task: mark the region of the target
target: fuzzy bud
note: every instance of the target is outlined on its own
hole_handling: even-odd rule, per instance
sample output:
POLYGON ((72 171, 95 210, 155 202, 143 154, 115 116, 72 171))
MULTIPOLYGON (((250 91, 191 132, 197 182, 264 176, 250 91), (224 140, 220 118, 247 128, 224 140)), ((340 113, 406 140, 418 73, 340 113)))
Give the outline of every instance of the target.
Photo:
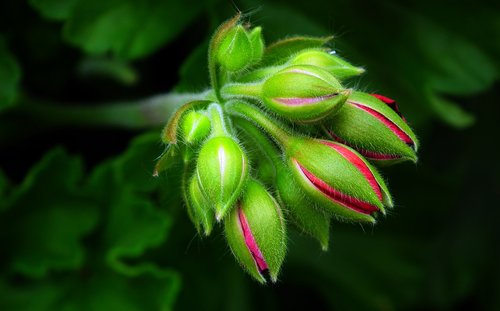
POLYGON ((237 200, 248 175, 248 163, 246 155, 236 141, 230 137, 222 136, 209 138, 202 147, 198 156, 196 171, 196 175, 200 188, 207 199, 215 209, 217 220, 221 220, 237 200))
POLYGON ((267 282, 265 277, 268 273, 273 282, 277 281, 277 277, 286 253, 286 241, 285 224, 280 207, 276 201, 266 190, 260 183, 254 180, 250 180, 241 199, 237 204, 236 208, 232 210, 228 216, 224 221, 225 234, 229 245, 234 255, 245 270, 258 281, 262 283, 267 282))
POLYGON ((331 138, 337 141, 350 146, 356 150, 368 159, 383 163, 394 163, 409 160, 415 162, 417 161, 416 151, 418 147, 418 142, 414 133, 401 116, 395 102, 389 98, 378 95, 372 95, 360 92, 353 92, 342 109, 326 124, 326 129, 331 138))
POLYGON ((249 34, 249 38, 252 46, 252 63, 256 63, 260 61, 262 58, 264 51, 265 46, 262 34, 262 28, 260 27, 254 27, 249 34))
POLYGON ((302 51, 297 54, 288 62, 292 65, 311 65, 319 67, 329 72, 338 79, 342 80, 362 74, 365 70, 359 67, 356 67, 334 54, 329 53, 323 50, 314 49, 302 51))
POLYGON ((251 64, 253 60, 254 54, 251 41, 246 31, 243 26, 237 25, 228 31, 218 47, 217 52, 217 61, 226 71, 234 72, 242 70, 251 64))
POLYGON ((276 187, 280 200, 287 211, 287 215, 299 230, 309 235, 318 240, 322 249, 326 251, 328 249, 329 239, 330 216, 322 210, 317 208, 308 198, 303 192, 301 188, 297 183, 285 166, 278 170, 276 181, 276 187))
POLYGON ((261 97, 266 107, 284 117, 293 120, 305 122, 311 122, 318 121, 334 114, 342 107, 349 93, 342 86, 330 73, 318 67, 302 65, 304 66, 292 66, 282 70, 274 74, 266 80, 262 86, 261 97))
POLYGON ((207 236, 211 233, 215 219, 214 212, 209 202, 205 196, 202 192, 196 179, 194 177, 190 179, 188 186, 188 195, 187 208, 189 216, 196 228, 199 234, 203 231, 203 235, 207 236))
POLYGON ((385 213, 384 205, 391 207, 392 203, 388 190, 383 180, 376 170, 361 156, 355 151, 348 147, 339 143, 325 140, 295 138, 293 142, 288 149, 287 154, 288 165, 296 181, 307 194, 317 203, 335 215, 348 220, 374 222, 373 213, 378 212, 385 213))
POLYGON ((186 113, 181 122, 180 126, 183 139, 185 143, 190 145, 199 143, 206 138, 210 134, 211 128, 211 123, 209 118, 205 115, 199 112, 193 110, 187 113, 186 113))

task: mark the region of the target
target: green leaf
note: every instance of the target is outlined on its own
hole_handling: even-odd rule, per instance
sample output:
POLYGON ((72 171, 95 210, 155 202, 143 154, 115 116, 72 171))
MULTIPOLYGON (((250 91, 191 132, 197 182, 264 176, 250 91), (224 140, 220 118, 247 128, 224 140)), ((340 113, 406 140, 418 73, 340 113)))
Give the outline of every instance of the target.
POLYGON ((120 183, 131 186, 135 190, 148 193, 158 189, 160 182, 157 178, 153 177, 153 170, 155 165, 155 161, 163 149, 163 147, 160 142, 160 137, 157 131, 152 132, 141 135, 133 139, 129 145, 128 150, 115 160, 115 173, 120 183))
POLYGON ((179 81, 175 88, 176 91, 181 92, 188 92, 205 89, 209 86, 207 53, 208 47, 208 41, 204 41, 192 51, 180 67, 179 77, 179 81))
POLYGON ((127 264, 125 260, 141 256, 146 250, 158 246, 166 240, 172 220, 165 210, 160 210, 151 198, 150 193, 156 190, 160 183, 160 179, 152 177, 152 170, 154 166, 153 159, 158 155, 160 147, 158 133, 148 133, 134 139, 125 153, 116 159, 102 164, 94 170, 89 179, 87 191, 93 194, 102 209, 106 214, 101 240, 102 248, 105 252, 106 261, 114 270, 127 274, 133 273, 133 267, 127 264))
POLYGON ((80 183, 83 175, 83 168, 80 159, 67 155, 62 149, 54 149, 45 156, 28 174, 22 184, 12 191, 11 195, 5 200, 5 210, 0 219, 2 230, 0 234, 0 239, 7 250, 4 256, 8 258, 9 266, 13 271, 22 273, 29 276, 38 277, 46 275, 49 270, 62 270, 78 268, 83 264, 85 254, 80 241, 97 225, 98 213, 93 203, 90 199, 79 192, 80 183))
POLYGON ((8 50, 5 42, 2 36, 0 34, 0 112, 15 103, 19 86, 21 75, 21 70, 15 58, 8 50))
POLYGON ((51 280, 26 282, 22 284, 11 284, 0 282, 0 289, 2 293, 0 300, 0 307, 4 310, 63 311, 71 310, 78 311, 117 310, 124 311, 159 310, 172 310, 174 302, 180 287, 180 278, 176 273, 169 271, 164 271, 154 274, 147 270, 139 271, 134 277, 127 277, 107 271, 89 270, 82 273, 51 280))
POLYGON ((30 0, 30 5, 39 11, 41 15, 48 19, 59 20, 63 20, 69 17, 78 1, 79 0, 30 0))
POLYGON ((194 0, 178 1, 171 1, 153 0, 149 1, 129 0, 112 0, 108 1, 92 0, 79 0, 73 12, 64 25, 64 35, 69 42, 81 48, 89 54, 99 54, 110 52, 121 58, 128 59, 140 58, 153 52, 163 45, 176 37, 201 11, 204 2, 194 0))
POLYGON ((428 76, 427 82, 429 86, 436 90, 447 94, 468 95, 483 91, 488 88, 491 87, 498 75, 495 64, 488 56, 473 43, 459 36, 458 34, 449 32, 428 20, 414 16, 414 24, 415 36, 419 47, 430 63, 432 72, 428 76))
POLYGON ((436 114, 444 121, 450 125, 459 128, 465 128, 471 126, 475 121, 475 117, 471 114, 462 109, 461 107, 456 104, 445 99, 438 95, 433 92, 427 92, 427 100, 433 109, 436 114))

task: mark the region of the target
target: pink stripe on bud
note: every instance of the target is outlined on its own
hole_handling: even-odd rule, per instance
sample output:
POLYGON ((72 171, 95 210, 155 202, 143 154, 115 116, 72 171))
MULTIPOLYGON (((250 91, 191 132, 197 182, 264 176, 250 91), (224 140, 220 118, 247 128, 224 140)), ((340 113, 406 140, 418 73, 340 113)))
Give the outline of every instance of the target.
POLYGON ((274 100, 280 103, 291 106, 302 106, 310 104, 312 104, 332 98, 338 95, 338 93, 334 93, 328 95, 316 97, 304 98, 274 98, 274 100))
POLYGON ((406 120, 402 115, 399 109, 397 102, 394 100, 385 96, 378 94, 372 93, 370 95, 378 99, 386 104, 394 111, 406 122, 406 120))
POLYGON ((380 186, 372 172, 363 160, 352 151, 339 144, 337 144, 327 141, 320 141, 324 144, 334 149, 355 166, 365 177, 374 191, 378 198, 378 199, 382 201, 382 194, 380 186))
POLYGON ((404 142, 410 146, 414 146, 414 143, 412 139, 394 123, 386 117, 377 111, 373 109, 355 102, 349 102, 352 104, 356 107, 367 112, 372 115, 380 121, 385 125, 399 138, 404 142))
POLYGON ((238 206, 238 212, 239 222, 245 241, 245 243, 251 254, 258 268, 259 272, 262 272, 268 270, 268 266, 258 246, 252 233, 242 208, 238 206))
POLYGON ((390 154, 384 154, 366 150, 358 147, 354 147, 350 144, 337 135, 331 130, 329 130, 328 133, 331 138, 336 141, 343 144, 355 149, 362 155, 367 158, 374 160, 390 160, 399 159, 400 157, 401 156, 390 154))
POLYGON ((313 185, 330 199, 336 203, 344 206, 355 211, 365 214, 370 214, 379 210, 379 208, 369 203, 365 202, 353 197, 343 193, 333 188, 315 176, 310 172, 302 166, 294 159, 295 164, 313 185))

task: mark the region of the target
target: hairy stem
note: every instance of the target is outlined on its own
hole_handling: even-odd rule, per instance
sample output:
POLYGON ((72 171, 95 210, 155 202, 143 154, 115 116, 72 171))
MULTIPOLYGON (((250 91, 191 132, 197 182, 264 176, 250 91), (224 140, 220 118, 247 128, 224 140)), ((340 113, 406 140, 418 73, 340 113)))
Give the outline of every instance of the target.
POLYGON ((73 105, 55 104, 24 97, 17 109, 22 114, 52 125, 67 125, 85 127, 114 127, 132 129, 140 129, 154 127, 164 124, 169 118, 179 107, 187 102, 207 98, 211 92, 201 92, 203 93, 185 94, 167 93, 135 101, 129 101, 105 103, 101 105, 73 105))
POLYGON ((229 102, 226 106, 226 110, 230 113, 244 118, 250 120, 261 127, 281 145, 286 148, 289 143, 291 135, 287 131, 282 128, 286 128, 276 120, 273 120, 267 116, 259 109, 249 104, 242 102, 229 102))

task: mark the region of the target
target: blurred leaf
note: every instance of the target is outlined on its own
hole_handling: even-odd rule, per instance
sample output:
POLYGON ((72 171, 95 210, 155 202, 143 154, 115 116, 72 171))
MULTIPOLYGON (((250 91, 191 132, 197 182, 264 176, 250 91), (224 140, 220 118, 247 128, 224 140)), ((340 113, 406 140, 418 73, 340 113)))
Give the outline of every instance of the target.
POLYGON ((68 18, 76 4, 78 0, 30 0, 30 5, 39 11, 41 15, 48 19, 61 20, 68 18))
POLYGON ((83 176, 83 169, 81 161, 77 158, 68 156, 62 149, 55 149, 49 153, 30 171, 21 185, 12 191, 11 195, 4 200, 5 210, 0 220, 2 229, 0 239, 4 245, 8 245, 8 252, 4 255, 9 259, 11 270, 31 276, 40 277, 46 275, 50 269, 56 270, 76 268, 83 264, 85 252, 80 244, 81 239, 90 232, 97 222, 98 213, 91 201, 79 193, 80 182, 83 176))
POLYGON ((0 291, 2 294, 0 297, 0 310, 10 310, 14 311, 16 310, 31 311, 54 310, 53 307, 58 298, 62 296, 64 288, 62 286, 58 286, 49 282, 41 281, 35 281, 31 284, 25 284, 21 286, 12 286, 6 282, 0 281, 0 291))
POLYGON ((128 311, 157 310, 171 310, 181 282, 175 273, 167 273, 152 275, 147 272, 143 272, 133 277, 124 277, 120 275, 103 271, 86 271, 81 275, 69 276, 50 281, 36 281, 25 284, 19 284, 13 285, 0 282, 0 289, 2 293, 0 300, 0 306, 3 310, 64 311, 70 310, 95 311, 113 310, 128 311))
POLYGON ((64 35, 69 42, 78 46, 90 54, 101 54, 107 52, 112 52, 120 58, 129 59, 139 58, 149 54, 177 36, 201 11, 203 2, 194 0, 176 1, 151 0, 147 1, 131 0, 112 0, 108 1, 92 0, 78 0, 73 12, 64 25, 64 35))
POLYGON ((206 89, 209 85, 208 74, 208 62, 207 57, 208 45, 208 41, 204 41, 191 52, 180 67, 179 76, 179 81, 174 89, 179 92, 189 92, 206 89))
POLYGON ((432 92, 427 92, 427 101, 431 106, 436 114, 444 121, 448 123, 448 124, 457 128, 464 128, 472 125, 475 121, 475 117, 469 113, 465 111, 458 105, 445 99, 438 95, 432 92))
POLYGON ((107 78, 128 86, 136 84, 138 80, 138 74, 130 64, 119 60, 103 57, 85 57, 79 64, 77 70, 81 76, 90 78, 101 77, 107 78))
POLYGON ((415 36, 422 52, 423 52, 432 66, 433 72, 429 74, 427 82, 430 87, 438 91, 449 94, 469 95, 475 93, 480 92, 490 87, 497 77, 495 63, 486 56, 474 43, 470 42, 456 34, 449 32, 442 28, 423 18, 414 17, 416 35, 415 36))
POLYGON ((289 265, 293 266, 295 275, 288 276, 296 282, 317 288, 329 301, 333 309, 350 310, 398 310, 407 304, 411 304, 418 296, 418 292, 423 280, 423 270, 418 264, 418 249, 413 241, 414 248, 407 247, 408 243, 407 239, 381 235, 364 235, 356 230, 348 231, 336 230, 331 251, 315 256, 313 254, 320 252, 318 248, 303 237, 293 236, 294 241, 298 242, 289 255, 289 265), (344 297, 356 297, 355 301, 344 297))
POLYGON ((139 136, 133 139, 130 143, 127 151, 118 158, 115 163, 115 170, 117 178, 121 183, 129 185, 138 191, 145 192, 151 192, 158 189, 161 183, 161 181, 157 178, 153 177, 153 170, 155 165, 155 161, 163 150, 163 146, 160 141, 160 135, 156 130, 139 136))
POLYGON ((0 112, 9 106, 13 105, 16 99, 20 81, 21 75, 21 70, 14 56, 8 51, 4 38, 0 34, 0 112))
POLYGON ((148 194, 157 189, 159 179, 152 177, 153 159, 159 154, 160 146, 158 133, 150 133, 139 136, 132 141, 125 153, 116 159, 105 163, 96 168, 89 179, 88 191, 94 195, 107 214, 101 239, 102 247, 105 251, 106 260, 112 268, 125 274, 132 273, 134 268, 125 263, 126 259, 134 258, 143 254, 147 249, 158 246, 166 240, 171 223, 170 215, 156 207, 148 194))

